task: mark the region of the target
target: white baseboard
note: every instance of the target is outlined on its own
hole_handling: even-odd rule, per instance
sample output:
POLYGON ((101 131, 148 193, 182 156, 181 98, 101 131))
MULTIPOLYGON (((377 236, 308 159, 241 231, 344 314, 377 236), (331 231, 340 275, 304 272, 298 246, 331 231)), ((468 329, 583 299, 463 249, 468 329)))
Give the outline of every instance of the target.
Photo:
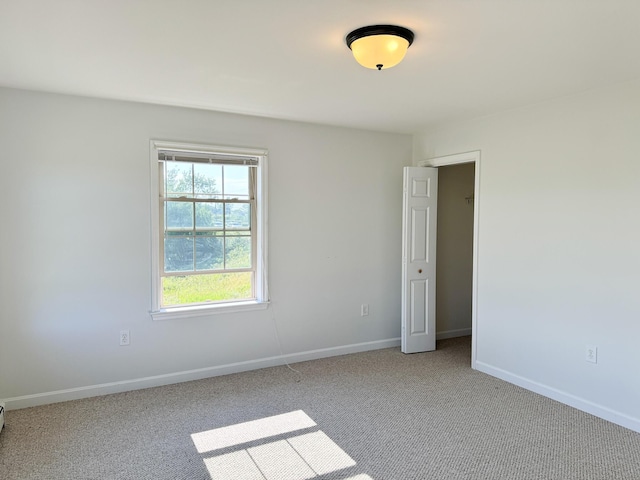
POLYGON ((459 329, 451 330, 436 332, 436 340, 440 340, 444 339, 455 338, 464 336, 468 336, 472 335, 472 328, 466 328, 464 329, 459 329))
POLYGON ((634 431, 640 433, 640 419, 634 418, 611 409, 594 403, 560 390, 547 386, 482 362, 476 361, 474 367, 477 370, 526 389, 557 401, 634 431))
POLYGON ((389 339, 295 353, 223 365, 148 377, 60 390, 16 397, 4 399, 7 410, 17 409, 91 397, 172 384, 270 367, 335 356, 400 346, 400 338, 389 339))

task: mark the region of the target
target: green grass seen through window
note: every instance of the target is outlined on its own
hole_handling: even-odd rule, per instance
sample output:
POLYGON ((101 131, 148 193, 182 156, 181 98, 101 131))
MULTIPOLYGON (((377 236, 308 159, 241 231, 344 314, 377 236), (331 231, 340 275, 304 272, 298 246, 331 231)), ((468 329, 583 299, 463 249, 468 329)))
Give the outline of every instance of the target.
POLYGON ((252 272, 240 272, 236 273, 228 273, 182 276, 162 277, 162 284, 163 306, 171 306, 198 303, 248 299, 252 298, 251 279, 252 272))

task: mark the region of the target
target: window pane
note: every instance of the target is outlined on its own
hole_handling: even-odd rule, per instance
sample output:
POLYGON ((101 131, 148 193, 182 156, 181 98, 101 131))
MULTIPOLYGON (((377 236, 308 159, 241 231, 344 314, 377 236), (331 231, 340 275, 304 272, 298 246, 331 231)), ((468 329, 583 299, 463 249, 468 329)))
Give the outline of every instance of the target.
POLYGON ((229 165, 224 165, 224 192, 225 198, 233 198, 235 197, 244 199, 248 199, 249 193, 249 168, 252 167, 229 165))
POLYGON ((251 238, 248 236, 227 236, 225 239, 225 268, 229 269, 236 268, 251 268, 251 238))
POLYGON ((166 201, 165 203, 166 207, 166 222, 165 229, 182 228, 186 228, 193 229, 193 203, 187 202, 178 202, 166 201))
POLYGON ((222 191, 222 166, 213 164, 194 164, 194 188, 198 198, 220 198, 222 191))
POLYGON ((223 255, 224 247, 224 242, 223 237, 214 237, 202 236, 195 239, 196 253, 196 270, 205 270, 224 269, 224 259, 223 255))
MULTIPOLYGON (((234 301, 262 298, 264 292, 254 292, 256 274, 260 272, 262 261, 256 263, 254 246, 261 244, 254 236, 262 225, 257 223, 261 205, 256 203, 261 192, 261 166, 234 164, 233 159, 245 159, 245 154, 230 155, 224 152, 203 155, 199 154, 212 150, 208 146, 206 150, 194 149, 194 159, 180 149, 168 149, 169 157, 161 155, 165 150, 159 150, 158 164, 160 168, 159 191, 162 201, 153 205, 154 212, 159 209, 160 258, 154 264, 159 263, 159 291, 154 291, 154 308, 159 307, 234 301), (173 152, 183 161, 167 160, 173 152)), ((156 252, 157 237, 153 247, 156 252)))
POLYGON ((221 229, 223 228, 223 204, 219 203, 196 203, 196 229, 212 228, 221 229))
POLYGON ((172 162, 166 162, 166 192, 167 196, 178 196, 192 193, 192 163, 172 162))
POLYGON ((175 236, 165 237, 164 245, 165 263, 164 267, 166 272, 193 271, 194 266, 193 261, 193 239, 191 238, 175 236))
POLYGON ((252 295, 251 283, 253 272, 239 272, 237 273, 225 273, 166 277, 162 277, 162 307, 185 304, 250 299, 252 295))
POLYGON ((225 203, 225 229, 243 228, 250 229, 250 204, 240 203, 225 203))

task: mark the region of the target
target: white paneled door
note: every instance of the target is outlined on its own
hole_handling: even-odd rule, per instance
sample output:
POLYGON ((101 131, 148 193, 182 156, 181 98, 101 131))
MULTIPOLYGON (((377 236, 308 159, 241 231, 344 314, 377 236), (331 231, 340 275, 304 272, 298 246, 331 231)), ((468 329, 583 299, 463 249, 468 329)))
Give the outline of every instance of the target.
POLYGON ((435 324, 436 238, 438 178, 438 168, 422 167, 405 167, 403 178, 403 236, 402 259, 402 322, 401 349, 403 353, 415 353, 435 350, 436 339, 435 324))

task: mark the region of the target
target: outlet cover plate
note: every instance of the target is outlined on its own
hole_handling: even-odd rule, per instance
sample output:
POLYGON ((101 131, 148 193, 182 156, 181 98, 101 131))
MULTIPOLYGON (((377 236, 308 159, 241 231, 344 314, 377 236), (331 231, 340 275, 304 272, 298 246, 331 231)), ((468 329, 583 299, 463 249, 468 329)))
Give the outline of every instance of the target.
POLYGON ((588 362, 592 363, 597 364, 598 356, 598 351, 597 346, 591 345, 587 345, 586 348, 585 355, 585 360, 588 362))

